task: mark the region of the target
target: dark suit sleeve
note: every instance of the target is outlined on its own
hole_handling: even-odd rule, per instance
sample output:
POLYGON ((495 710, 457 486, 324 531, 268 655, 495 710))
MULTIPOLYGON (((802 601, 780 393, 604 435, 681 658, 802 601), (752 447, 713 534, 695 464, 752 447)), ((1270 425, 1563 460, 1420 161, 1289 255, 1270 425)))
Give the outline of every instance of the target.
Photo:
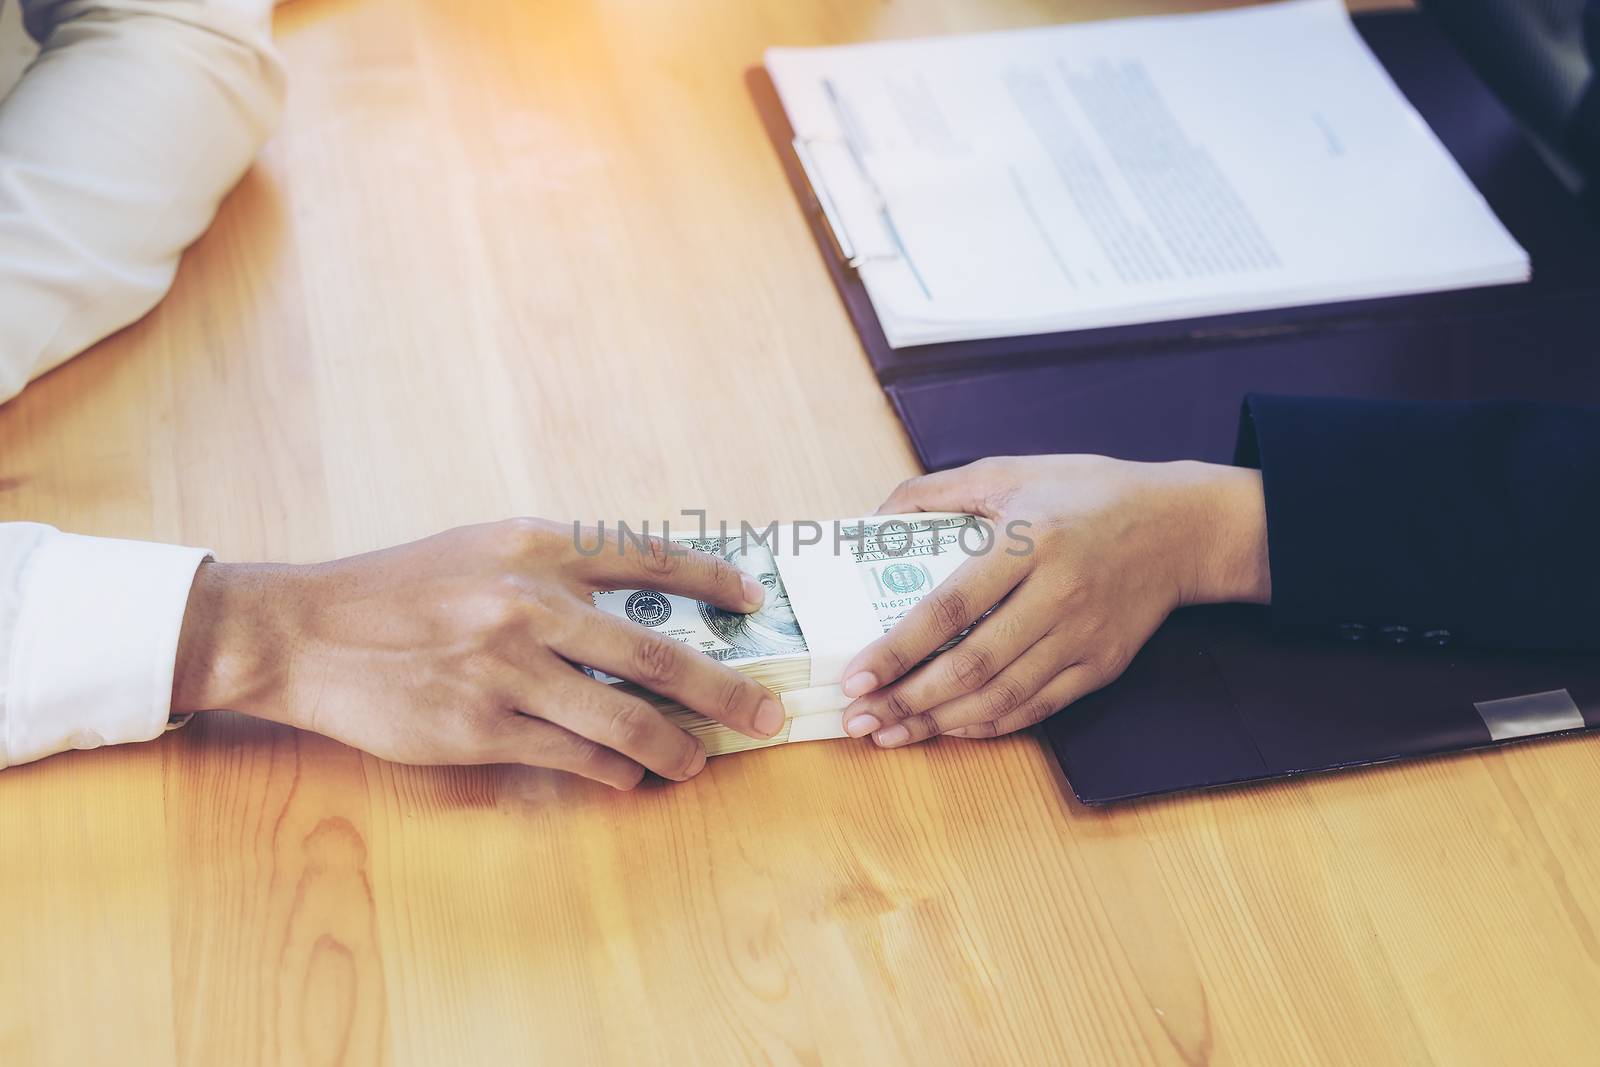
POLYGON ((1376 634, 1385 626, 1394 640, 1423 639, 1525 649, 1600 649, 1600 410, 1514 403, 1416 403, 1254 396, 1245 401, 1236 462, 1261 468, 1266 501, 1274 619, 1285 626, 1327 626, 1332 632, 1376 634))

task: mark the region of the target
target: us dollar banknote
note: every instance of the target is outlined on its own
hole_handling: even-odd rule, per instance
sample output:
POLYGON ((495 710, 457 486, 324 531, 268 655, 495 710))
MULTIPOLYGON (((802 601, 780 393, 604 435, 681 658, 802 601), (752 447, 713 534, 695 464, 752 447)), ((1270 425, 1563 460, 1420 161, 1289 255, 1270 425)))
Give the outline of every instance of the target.
POLYGON ((596 593, 593 600, 601 610, 623 617, 687 645, 718 661, 746 661, 806 654, 807 646, 770 547, 751 537, 731 536, 677 539, 683 547, 722 558, 758 580, 767 590, 762 607, 749 615, 729 612, 706 603, 651 589, 616 590, 596 593))
POLYGON ((957 568, 978 541, 972 535, 978 521, 971 515, 914 519, 865 520, 845 526, 841 538, 883 632, 887 633, 914 607, 957 568))

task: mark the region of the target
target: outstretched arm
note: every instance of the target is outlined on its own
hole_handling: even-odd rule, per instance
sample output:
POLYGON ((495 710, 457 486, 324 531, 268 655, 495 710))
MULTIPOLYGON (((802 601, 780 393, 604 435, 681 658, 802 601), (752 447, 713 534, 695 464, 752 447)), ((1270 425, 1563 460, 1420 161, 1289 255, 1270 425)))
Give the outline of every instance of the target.
POLYGON ((0 586, 0 767, 35 760, 59 751, 147 739, 161 733, 170 715, 225 708, 323 733, 388 759, 431 764, 521 763, 570 771, 624 789, 638 784, 647 769, 677 781, 695 776, 705 766, 705 747, 645 700, 575 670, 579 664, 622 678, 756 738, 771 738, 784 727, 784 709, 767 690, 680 642, 598 610, 591 598, 597 590, 644 587, 702 600, 731 611, 754 611, 766 596, 761 584, 720 558, 539 520, 523 519, 453 530, 409 545, 312 566, 205 563, 199 550, 73 537, 33 524, 0 524, 0 571, 13 574, 11 586, 0 586))
POLYGON ((1116 678, 1166 615, 1178 606, 1233 601, 1271 603, 1277 624, 1323 632, 1329 639, 1533 649, 1600 650, 1600 572, 1592 565, 1594 530, 1600 526, 1600 410, 1516 403, 1421 403, 1254 396, 1246 402, 1237 468, 1197 463, 1143 464, 1090 456, 1041 456, 990 460, 909 481, 890 496, 882 511, 971 511, 1007 530, 1022 521, 1032 550, 970 559, 887 635, 860 653, 845 670, 846 730, 890 748, 939 734, 990 736, 1029 726, 1116 678), (974 628, 962 643, 923 665, 922 660, 970 625, 974 628))

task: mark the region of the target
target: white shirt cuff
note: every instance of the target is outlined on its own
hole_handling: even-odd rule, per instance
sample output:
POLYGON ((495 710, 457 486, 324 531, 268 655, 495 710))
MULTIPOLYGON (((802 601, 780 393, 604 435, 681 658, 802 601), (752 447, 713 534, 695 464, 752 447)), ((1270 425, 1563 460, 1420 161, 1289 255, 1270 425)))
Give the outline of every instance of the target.
POLYGON ((160 544, 86 537, 49 531, 29 554, 21 573, 0 728, 0 767, 28 762, 62 751, 153 739, 164 731, 169 716, 178 639, 195 571, 208 554, 205 550, 160 544))

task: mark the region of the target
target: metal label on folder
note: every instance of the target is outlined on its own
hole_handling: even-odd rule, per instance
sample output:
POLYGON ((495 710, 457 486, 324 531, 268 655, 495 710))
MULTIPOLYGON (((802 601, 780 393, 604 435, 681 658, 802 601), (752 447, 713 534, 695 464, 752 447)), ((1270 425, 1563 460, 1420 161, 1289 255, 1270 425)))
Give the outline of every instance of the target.
POLYGON ((1566 688, 1475 703, 1475 707, 1495 741, 1546 734, 1585 728, 1586 724, 1579 709, 1566 688))

